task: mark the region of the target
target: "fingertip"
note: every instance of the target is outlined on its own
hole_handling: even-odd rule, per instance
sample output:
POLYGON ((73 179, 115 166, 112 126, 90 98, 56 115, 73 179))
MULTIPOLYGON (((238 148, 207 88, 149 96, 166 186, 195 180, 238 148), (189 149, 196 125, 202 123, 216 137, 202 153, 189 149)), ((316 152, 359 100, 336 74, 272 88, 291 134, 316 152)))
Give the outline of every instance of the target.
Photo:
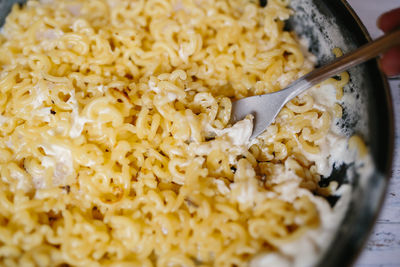
POLYGON ((382 18, 384 14, 381 14, 378 18, 376 23, 377 27, 383 31, 382 25, 381 20, 382 22, 382 18))
POLYGON ((382 56, 381 60, 381 64, 383 72, 388 76, 392 76, 399 75, 400 73, 400 46, 391 49, 382 56))
POLYGON ((400 26, 400 8, 395 8, 397 9, 394 9, 382 14, 377 20, 377 25, 382 31, 387 32, 391 31, 392 30, 398 26, 400 26))

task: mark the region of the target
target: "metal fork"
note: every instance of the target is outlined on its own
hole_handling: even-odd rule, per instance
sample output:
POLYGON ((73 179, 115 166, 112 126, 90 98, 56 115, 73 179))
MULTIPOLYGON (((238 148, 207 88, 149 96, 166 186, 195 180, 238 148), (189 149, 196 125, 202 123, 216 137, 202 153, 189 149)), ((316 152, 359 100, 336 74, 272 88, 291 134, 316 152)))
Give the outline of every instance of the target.
POLYGON ((277 92, 261 95, 253 96, 241 99, 232 103, 232 107, 231 122, 233 123, 244 118, 246 115, 251 114, 254 116, 254 126, 252 134, 250 138, 252 139, 260 135, 273 122, 280 111, 288 102, 311 87, 331 77, 352 67, 362 63, 377 56, 381 53, 396 45, 400 44, 400 29, 397 29, 359 48, 352 52, 342 56, 332 62, 313 71, 295 81, 287 87, 277 92))

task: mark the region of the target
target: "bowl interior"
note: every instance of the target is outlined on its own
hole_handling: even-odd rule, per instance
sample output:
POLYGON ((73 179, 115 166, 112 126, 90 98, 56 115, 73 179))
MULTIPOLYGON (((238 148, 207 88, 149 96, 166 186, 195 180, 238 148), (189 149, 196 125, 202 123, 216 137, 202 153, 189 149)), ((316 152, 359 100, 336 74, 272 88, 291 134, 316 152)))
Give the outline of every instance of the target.
MULTIPOLYGON (((362 248, 375 221, 383 201, 390 174, 393 150, 393 118, 390 93, 387 83, 379 68, 376 60, 372 60, 364 64, 349 70, 350 82, 344 89, 345 95, 341 104, 343 108, 343 119, 337 123, 342 132, 348 136, 356 134, 362 137, 369 147, 372 158, 373 173, 367 175, 354 165, 342 166, 337 166, 331 176, 324 178, 336 180, 340 183, 352 183, 352 191, 350 205, 343 221, 337 231, 334 240, 320 261, 320 266, 343 266, 350 265, 362 248)), ((360 21, 346 1, 329 1, 305 0, 303 1, 292 1, 291 6, 295 11, 295 15, 289 20, 287 27, 291 28, 301 37, 308 41, 311 52, 317 56, 319 65, 329 61, 333 59, 332 49, 338 46, 345 54, 369 41, 370 37, 360 21)))

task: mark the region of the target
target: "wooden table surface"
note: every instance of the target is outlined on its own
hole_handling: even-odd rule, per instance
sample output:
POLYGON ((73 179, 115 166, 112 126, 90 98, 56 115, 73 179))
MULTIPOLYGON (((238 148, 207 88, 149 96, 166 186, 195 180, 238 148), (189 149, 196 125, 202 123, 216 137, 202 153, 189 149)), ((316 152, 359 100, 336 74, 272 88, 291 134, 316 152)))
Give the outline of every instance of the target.
MULTIPOLYGON (((354 267, 400 267, 400 152, 400 79, 397 80, 390 80, 391 90, 393 101, 395 120, 395 152, 392 172, 392 176, 384 207, 366 246, 354 267)), ((396 7, 400 7, 400 0, 348 0, 367 28, 373 38, 379 37, 382 33, 376 26, 376 21, 380 14, 396 7)))

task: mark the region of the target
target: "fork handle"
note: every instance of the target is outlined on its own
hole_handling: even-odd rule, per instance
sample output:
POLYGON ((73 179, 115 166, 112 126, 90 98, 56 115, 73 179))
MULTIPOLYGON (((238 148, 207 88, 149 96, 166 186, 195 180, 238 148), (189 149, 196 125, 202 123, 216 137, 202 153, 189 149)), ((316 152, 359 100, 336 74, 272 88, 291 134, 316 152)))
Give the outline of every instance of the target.
POLYGON ((400 44, 400 28, 399 28, 373 41, 368 43, 353 51, 336 59, 332 62, 317 69, 316 69, 293 83, 289 88, 296 88, 290 95, 288 99, 289 100, 305 91, 309 88, 335 75, 375 57, 392 47, 400 44))

